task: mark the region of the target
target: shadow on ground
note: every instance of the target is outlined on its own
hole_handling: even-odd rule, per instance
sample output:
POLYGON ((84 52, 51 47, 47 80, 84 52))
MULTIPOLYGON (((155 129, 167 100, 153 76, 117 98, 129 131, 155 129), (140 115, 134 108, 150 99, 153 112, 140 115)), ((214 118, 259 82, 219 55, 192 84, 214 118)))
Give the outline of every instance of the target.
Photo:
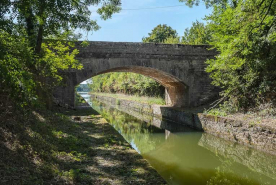
POLYGON ((34 111, 26 117, 11 114, 6 120, 2 120, 0 126, 0 184, 164 184, 166 183, 158 174, 122 137, 119 133, 102 118, 96 111, 91 108, 84 108, 76 111, 64 111, 57 113, 42 111, 34 111))

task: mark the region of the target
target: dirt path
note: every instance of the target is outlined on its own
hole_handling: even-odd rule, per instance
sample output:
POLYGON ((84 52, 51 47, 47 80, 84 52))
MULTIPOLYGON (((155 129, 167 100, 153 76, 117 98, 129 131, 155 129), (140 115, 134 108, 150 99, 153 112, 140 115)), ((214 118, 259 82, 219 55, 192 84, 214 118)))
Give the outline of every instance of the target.
POLYGON ((148 162, 139 155, 123 138, 120 134, 99 115, 91 109, 82 109, 84 110, 72 111, 55 115, 33 112, 35 119, 21 126, 16 122, 11 122, 6 125, 1 125, 0 132, 1 139, 0 162, 0 184, 152 184, 157 185, 166 183, 154 169, 150 166, 148 162), (17 127, 14 131, 14 126, 17 127))

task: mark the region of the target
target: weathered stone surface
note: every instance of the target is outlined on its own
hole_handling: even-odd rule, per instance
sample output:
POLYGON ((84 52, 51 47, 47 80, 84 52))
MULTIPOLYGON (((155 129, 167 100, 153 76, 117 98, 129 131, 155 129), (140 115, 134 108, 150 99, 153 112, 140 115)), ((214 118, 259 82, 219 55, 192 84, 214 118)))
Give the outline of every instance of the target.
MULTIPOLYGON (((202 130, 202 127, 200 123, 195 121, 195 114, 191 113, 187 113, 179 110, 177 110, 169 106, 153 105, 149 105, 145 103, 136 102, 134 101, 121 99, 117 99, 112 97, 108 97, 104 96, 91 94, 91 98, 110 105, 118 105, 116 108, 133 116, 136 117, 137 114, 140 115, 139 113, 146 115, 154 116, 161 120, 168 120, 176 123, 175 124, 175 125, 179 124, 185 126, 196 129, 197 130, 202 130)), ((143 118, 145 117, 137 117, 140 119, 146 121, 150 121, 148 120, 143 118)))
POLYGON ((218 89, 211 85, 211 80, 208 75, 204 70, 206 66, 205 62, 207 59, 214 58, 216 51, 207 49, 210 47, 203 45, 183 45, 177 44, 173 45, 167 44, 140 43, 106 42, 89 42, 89 47, 81 47, 78 41, 76 45, 80 52, 77 57, 79 61, 83 64, 83 70, 69 70, 64 72, 67 80, 65 86, 57 88, 54 94, 55 99, 61 104, 65 104, 74 107, 74 87, 83 81, 96 75, 111 72, 132 72, 141 74, 152 78, 161 83, 166 89, 166 99, 167 105, 178 107, 193 107, 205 104, 218 96, 218 89))
MULTIPOLYGON (((191 131, 195 131, 190 128, 190 124, 188 124, 182 123, 178 121, 177 123, 173 121, 175 120, 169 119, 167 119, 163 116, 160 114, 153 111, 154 109, 158 107, 158 105, 150 105, 143 103, 132 101, 131 100, 117 99, 116 98, 97 95, 92 94, 91 97, 92 99, 96 100, 105 104, 105 109, 109 109, 110 107, 114 107, 119 110, 133 116, 137 118, 153 125, 158 128, 164 129, 171 132, 191 131), (185 126, 187 127, 182 127, 185 126)), ((169 111, 170 107, 168 107, 169 111)))
POLYGON ((216 116, 202 114, 198 114, 199 119, 202 125, 203 130, 208 133, 221 137, 225 139, 241 143, 270 153, 276 155, 276 132, 275 128, 274 128, 260 124, 252 125, 236 120, 229 119, 216 116))

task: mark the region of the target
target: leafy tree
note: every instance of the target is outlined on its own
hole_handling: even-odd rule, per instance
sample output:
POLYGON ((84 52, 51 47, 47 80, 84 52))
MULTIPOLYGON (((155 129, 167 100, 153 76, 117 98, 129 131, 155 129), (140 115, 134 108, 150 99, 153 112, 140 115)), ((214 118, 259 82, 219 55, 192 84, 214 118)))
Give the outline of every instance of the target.
POLYGON ((276 36, 275 27, 276 25, 275 18, 276 5, 275 1, 261 0, 255 1, 248 0, 244 1, 238 1, 236 9, 229 5, 225 8, 220 6, 214 6, 213 14, 207 17, 210 22, 209 26, 212 33, 212 45, 221 53, 214 59, 208 61, 207 72, 210 72, 214 84, 223 88, 223 96, 229 99, 229 103, 238 110, 242 108, 245 109, 267 102, 275 101, 276 91, 276 43, 276 36))
POLYGON ((35 94, 34 90, 35 84, 32 73, 30 71, 27 64, 32 60, 32 56, 33 52, 28 46, 28 42, 25 38, 12 35, 0 29, 0 94, 5 96, 1 97, 0 101, 4 100, 9 101, 9 97, 10 97, 17 101, 20 101, 20 105, 24 106, 24 105, 28 104, 35 98, 35 94))
POLYGON ((36 53, 40 53, 42 43, 42 39, 51 35, 57 35, 61 30, 66 31, 74 29, 82 29, 88 31, 96 30, 99 28, 95 21, 90 19, 91 11, 88 6, 103 4, 101 8, 99 8, 97 12, 101 15, 104 20, 111 17, 112 13, 120 11, 120 0, 106 0, 108 1, 100 0, 63 0, 59 1, 55 0, 50 0, 46 1, 42 0, 25 0, 19 1, 7 0, 3 0, 0 5, 1 9, 0 19, 1 23, 6 23, 0 25, 0 29, 6 28, 10 28, 6 31, 10 32, 15 31, 15 24, 26 32, 29 40, 32 47, 34 47, 36 53), (16 19, 16 22, 13 21, 16 19))
MULTIPOLYGON (((215 59, 209 60, 207 70, 213 79, 213 84, 223 88, 222 96, 222 100, 228 99, 223 106, 229 110, 246 110, 251 107, 254 107, 266 102, 275 103, 276 89, 276 57, 275 53, 276 49, 276 31, 275 33, 276 19, 276 4, 274 0, 234 0, 228 1, 224 0, 220 1, 204 0, 206 6, 213 6, 213 13, 205 18, 208 22, 207 28, 211 35, 211 40, 210 44, 214 46, 219 52, 215 59)), ((180 0, 190 6, 198 5, 199 0, 180 0)))
POLYGON ((63 81, 59 71, 71 68, 81 69, 81 66, 75 58, 75 55, 79 52, 76 50, 72 50, 73 42, 67 42, 76 40, 81 35, 75 35, 72 30, 79 29, 87 31, 97 30, 99 27, 95 21, 90 18, 91 12, 88 6, 101 5, 97 12, 100 14, 103 19, 111 18, 112 14, 120 10, 120 0, 63 0, 59 1, 55 0, 24 0, 20 1, 8 0, 0 1, 0 33, 1 43, 0 48, 1 56, 0 61, 1 77, 1 86, 14 97, 19 97, 30 92, 36 92, 29 96, 29 101, 36 98, 36 94, 40 98, 50 98, 53 87, 63 81), (19 46, 21 41, 22 47, 19 46))
POLYGON ((172 29, 171 27, 166 25, 167 24, 161 25, 161 24, 157 26, 152 30, 152 32, 148 34, 150 36, 146 37, 145 37, 141 40, 145 43, 153 42, 156 43, 161 43, 165 42, 166 39, 171 38, 177 38, 178 36, 176 30, 172 29))
POLYGON ((204 25, 204 23, 201 23, 197 21, 192 23, 192 27, 190 28, 186 28, 184 32, 184 36, 182 37, 182 41, 180 41, 184 44, 198 45, 203 44, 208 44, 208 43, 211 39, 211 35, 210 31, 207 26, 204 25))

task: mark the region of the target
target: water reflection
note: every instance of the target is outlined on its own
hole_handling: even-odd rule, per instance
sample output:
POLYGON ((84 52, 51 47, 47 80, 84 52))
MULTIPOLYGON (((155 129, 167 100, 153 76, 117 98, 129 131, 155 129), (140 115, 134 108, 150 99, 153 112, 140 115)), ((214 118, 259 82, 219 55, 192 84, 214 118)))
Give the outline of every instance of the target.
POLYGON ((129 110, 125 110, 121 107, 113 107, 93 100, 92 107, 100 113, 144 158, 148 160, 151 164, 166 181, 170 184, 249 184, 276 184, 276 157, 253 149, 248 147, 224 140, 205 133, 197 132, 174 123, 156 118, 146 115, 142 115, 138 112, 129 110))

